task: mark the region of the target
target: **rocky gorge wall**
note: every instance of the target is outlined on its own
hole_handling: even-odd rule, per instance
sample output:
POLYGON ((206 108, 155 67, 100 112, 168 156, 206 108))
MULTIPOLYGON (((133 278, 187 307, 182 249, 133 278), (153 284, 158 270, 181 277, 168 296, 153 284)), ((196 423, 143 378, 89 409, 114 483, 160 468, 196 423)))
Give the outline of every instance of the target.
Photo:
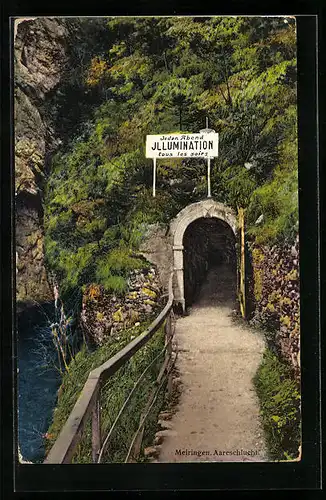
POLYGON ((16 287, 18 312, 24 306, 35 301, 43 302, 53 298, 48 282, 44 264, 42 210, 42 191, 49 157, 60 142, 54 131, 49 114, 46 110, 46 104, 56 90, 67 63, 66 45, 68 33, 61 19, 44 18, 16 20, 14 48, 15 67, 14 72, 15 83, 14 90, 15 150, 15 216, 16 238, 16 287))
POLYGON ((300 375, 300 299, 299 266, 299 237, 293 245, 285 245, 281 247, 275 245, 271 247, 263 246, 255 246, 251 247, 253 280, 253 290, 255 309, 251 323, 261 325, 266 328, 268 337, 271 343, 278 351, 282 358, 286 360, 293 368, 296 375, 300 375))

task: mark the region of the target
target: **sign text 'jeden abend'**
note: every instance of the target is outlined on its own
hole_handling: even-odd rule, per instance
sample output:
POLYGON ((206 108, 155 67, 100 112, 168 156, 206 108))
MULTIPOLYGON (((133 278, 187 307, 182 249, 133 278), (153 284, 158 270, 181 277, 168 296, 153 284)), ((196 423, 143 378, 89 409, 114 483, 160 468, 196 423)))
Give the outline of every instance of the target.
POLYGON ((158 135, 147 135, 146 140, 146 157, 149 158, 178 157, 195 157, 212 158, 218 156, 218 133, 200 133, 196 134, 180 134, 158 135))

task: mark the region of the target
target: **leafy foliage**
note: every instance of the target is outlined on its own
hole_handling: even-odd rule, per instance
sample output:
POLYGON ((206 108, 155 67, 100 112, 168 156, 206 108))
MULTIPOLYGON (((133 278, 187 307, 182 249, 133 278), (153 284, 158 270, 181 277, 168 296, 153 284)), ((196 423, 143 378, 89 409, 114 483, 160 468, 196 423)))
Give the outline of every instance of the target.
POLYGON ((204 160, 172 159, 159 162, 156 199, 151 196, 152 162, 144 156, 145 136, 150 133, 196 132, 205 126, 205 117, 209 116, 210 124, 220 135, 220 155, 212 164, 212 193, 215 199, 236 208, 240 206, 247 208, 249 231, 260 243, 291 238, 297 219, 297 184, 295 23, 291 18, 154 17, 136 18, 119 18, 85 19, 71 24, 72 36, 71 59, 80 63, 77 71, 67 71, 66 81, 53 99, 58 125, 63 141, 49 171, 44 202, 46 255, 48 266, 57 274, 65 291, 91 281, 99 282, 110 289, 123 291, 131 264, 138 266, 132 259, 148 224, 155 222, 166 223, 185 206, 206 196, 206 166, 204 160), (257 226, 256 221, 262 214, 263 222, 257 226))
POLYGON ((300 389, 297 382, 293 378, 287 365, 283 364, 270 350, 265 350, 263 361, 255 376, 254 381, 260 402, 262 421, 266 434, 270 455, 273 460, 293 459, 297 457, 301 438, 300 419, 300 389))
POLYGON ((114 249, 107 255, 99 259, 97 264, 96 277, 98 280, 106 289, 121 292, 125 291, 127 287, 126 277, 128 272, 134 269, 141 268, 144 264, 142 260, 132 257, 129 253, 127 249, 114 249))

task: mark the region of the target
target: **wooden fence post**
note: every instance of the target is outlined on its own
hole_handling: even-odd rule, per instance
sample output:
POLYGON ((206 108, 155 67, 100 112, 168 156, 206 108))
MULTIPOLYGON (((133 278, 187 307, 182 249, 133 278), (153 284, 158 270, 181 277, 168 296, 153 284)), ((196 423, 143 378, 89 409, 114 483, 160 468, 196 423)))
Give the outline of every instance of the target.
POLYGON ((97 463, 101 447, 101 440, 100 417, 100 388, 97 393, 96 400, 92 412, 92 459, 93 463, 97 463))
MULTIPOLYGON (((166 325, 165 329, 166 333, 166 340, 167 344, 166 355, 167 358, 172 359, 172 320, 171 311, 166 321, 166 325)), ((172 373, 171 371, 168 375, 167 388, 168 396, 171 397, 172 391, 172 373)))
POLYGON ((238 213, 239 218, 240 236, 240 295, 240 308, 243 319, 246 317, 246 298, 245 293, 246 295, 245 284, 245 231, 244 212, 244 208, 239 208, 238 213))
MULTIPOLYGON (((146 414, 152 403, 153 399, 155 396, 156 387, 150 395, 149 399, 144 410, 141 414, 140 419, 140 426, 138 430, 133 444, 130 450, 129 457, 125 460, 128 462, 136 462, 140 454, 141 448, 145 427, 145 421, 143 422, 143 419, 146 418, 146 414)), ((162 366, 158 376, 156 380, 156 384, 159 384, 164 375, 164 373, 168 368, 168 363, 171 358, 172 348, 172 332, 171 315, 171 311, 164 323, 165 343, 166 347, 165 358, 162 366)), ((170 395, 172 391, 172 377, 170 372, 168 375, 168 394, 170 395)))
MULTIPOLYGON (((135 442, 132 451, 130 455, 130 462, 137 462, 137 460, 140 454, 141 450, 142 443, 145 427, 145 425, 143 425, 140 430, 135 440, 135 442)), ((142 412, 140 418, 140 423, 142 422, 144 417, 145 417, 145 412, 142 412)))

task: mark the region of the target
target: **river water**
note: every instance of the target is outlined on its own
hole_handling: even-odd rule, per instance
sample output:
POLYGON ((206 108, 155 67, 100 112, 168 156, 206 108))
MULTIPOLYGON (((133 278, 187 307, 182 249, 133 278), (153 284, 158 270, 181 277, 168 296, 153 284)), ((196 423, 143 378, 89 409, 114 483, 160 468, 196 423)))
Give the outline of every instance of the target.
POLYGON ((61 375, 55 367, 57 363, 57 354, 52 339, 52 335, 48 320, 45 317, 35 326, 30 322, 21 322, 17 337, 17 364, 18 372, 17 376, 18 418, 18 441, 21 453, 24 460, 38 463, 43 461, 45 453, 43 436, 46 432, 52 420, 52 413, 55 407, 57 398, 57 391, 61 382, 61 375))

